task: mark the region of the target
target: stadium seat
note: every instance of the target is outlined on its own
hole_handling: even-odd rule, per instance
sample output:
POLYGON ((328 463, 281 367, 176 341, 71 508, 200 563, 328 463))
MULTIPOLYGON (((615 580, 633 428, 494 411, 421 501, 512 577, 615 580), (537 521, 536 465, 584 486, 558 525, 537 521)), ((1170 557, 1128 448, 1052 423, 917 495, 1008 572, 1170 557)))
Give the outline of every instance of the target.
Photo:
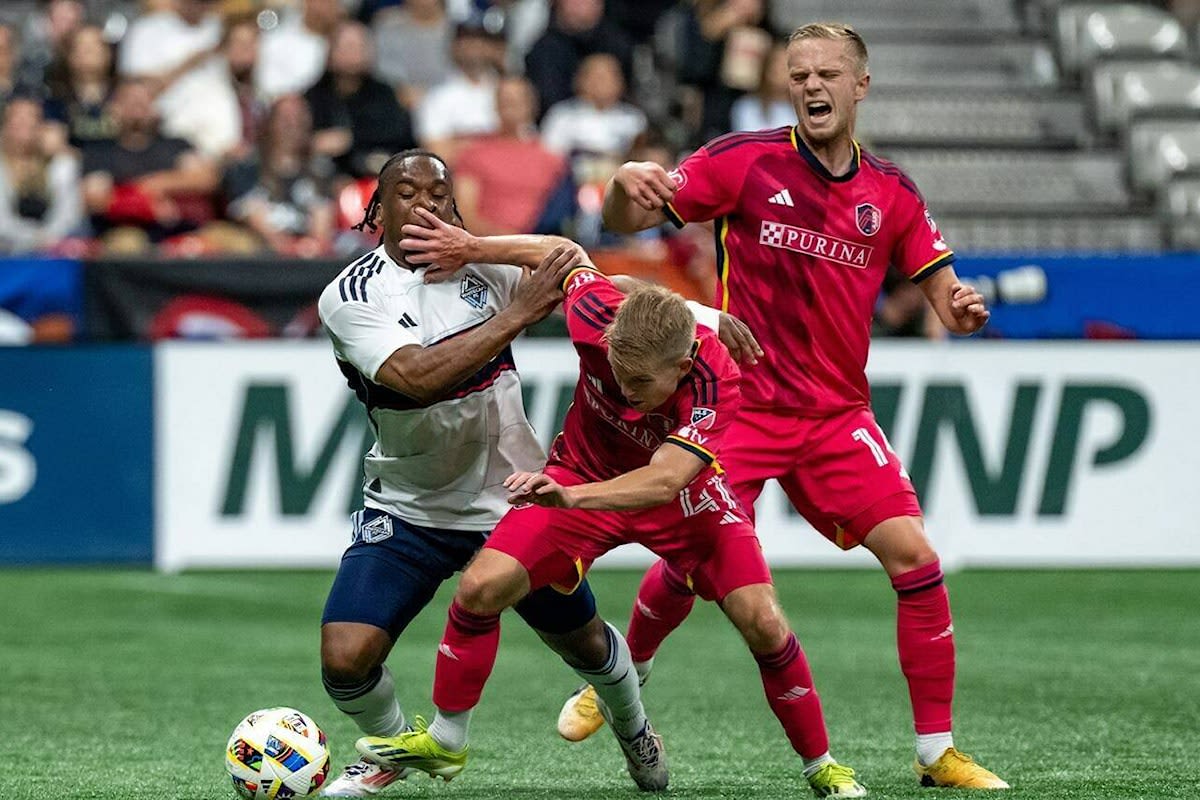
POLYGON ((887 90, 875 92, 858 109, 858 130, 863 140, 874 145, 944 145, 1020 147, 1077 147, 1087 136, 1087 120, 1082 100, 1074 95, 1059 93, 1036 93, 1012 89, 983 92, 966 88, 935 88, 922 90, 887 90))
POLYGON ((1200 119, 1200 67, 1176 61, 1130 62, 1119 61, 1098 63, 1092 73, 1091 98, 1097 129, 1106 134, 1123 133, 1136 116, 1151 116, 1184 115, 1200 119))
POLYGON ((1058 8, 1056 31, 1063 70, 1072 76, 1084 73, 1099 60, 1112 58, 1157 57, 1187 58, 1187 37, 1182 25, 1168 11, 1139 3, 1074 3, 1058 8))
POLYGON ((1187 120, 1147 120, 1134 122, 1129 129, 1127 153, 1129 157, 1130 181, 1135 191, 1144 194, 1154 194, 1165 186, 1175 176, 1186 173, 1200 174, 1200 118, 1187 120))
POLYGON ((850 24, 870 41, 916 35, 934 42, 946 37, 978 39, 1019 33, 1020 26, 1011 4, 994 0, 908 0, 900 4, 892 0, 773 0, 768 5, 769 21, 779 32, 786 32, 805 21, 836 20, 850 24))
POLYGON ((1125 180, 1123 158, 1119 153, 1105 151, 1061 152, 1039 149, 990 150, 982 149, 909 149, 891 148, 882 153, 910 174, 936 214, 940 207, 961 214, 1005 213, 1018 214, 1058 214, 1065 208, 1079 213, 1124 211, 1130 207, 1130 195, 1125 180))
POLYGON ((924 89, 947 87, 1011 90, 1016 87, 1056 87, 1060 78, 1052 49, 1043 41, 1024 39, 1006 39, 967 44, 939 42, 887 41, 869 43, 872 90, 899 88, 924 89))
POLYGON ((1160 207, 1168 223, 1172 248, 1179 250, 1200 251, 1200 176, 1178 178, 1170 182, 1160 194, 1160 207))
POLYGON ((958 254, 970 254, 1105 252, 1130 252, 1153 253, 1165 250, 1162 221, 1154 214, 1134 214, 1126 213, 1101 215, 1001 214, 973 215, 937 214, 937 222, 947 241, 958 254))

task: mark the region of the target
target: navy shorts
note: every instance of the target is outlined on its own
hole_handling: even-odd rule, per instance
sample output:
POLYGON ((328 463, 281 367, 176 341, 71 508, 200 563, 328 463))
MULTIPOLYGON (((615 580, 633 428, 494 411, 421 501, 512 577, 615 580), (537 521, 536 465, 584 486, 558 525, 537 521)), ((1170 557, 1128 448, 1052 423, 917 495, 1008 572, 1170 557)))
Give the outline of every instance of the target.
MULTIPOLYGON (((432 598, 440 584, 464 568, 486 539, 484 532, 455 531, 416 525, 376 509, 364 509, 353 514, 353 541, 343 556, 324 609, 322 624, 333 622, 353 622, 369 624, 386 630, 394 641, 432 598)), ((534 630, 554 634, 567 633, 585 625, 596 614, 594 597, 586 580, 570 595, 563 594, 549 587, 534 592, 517 604, 516 610, 534 630)))

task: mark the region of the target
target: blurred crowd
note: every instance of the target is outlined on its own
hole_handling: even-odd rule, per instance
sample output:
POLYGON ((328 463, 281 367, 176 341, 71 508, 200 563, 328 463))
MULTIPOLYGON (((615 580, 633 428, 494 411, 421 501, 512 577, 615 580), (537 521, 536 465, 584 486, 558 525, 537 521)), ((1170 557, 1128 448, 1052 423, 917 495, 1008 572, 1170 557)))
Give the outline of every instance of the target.
POLYGON ((683 264, 711 257, 709 240, 657 230, 630 241, 610 240, 598 221, 603 184, 624 159, 653 159, 670 166, 691 147, 723 131, 774 126, 791 122, 781 38, 787 34, 788 0, 775 0, 777 15, 761 0, 148 0, 138 3, 44 0, 22 19, 0 24, 0 254, 46 253, 79 256, 154 254, 173 256, 273 253, 300 257, 337 256, 361 249, 365 242, 350 226, 359 220, 381 163, 393 152, 416 146, 444 155, 456 173, 460 209, 470 229, 480 233, 549 232, 569 234, 591 246, 616 247, 618 258, 669 259, 683 264))

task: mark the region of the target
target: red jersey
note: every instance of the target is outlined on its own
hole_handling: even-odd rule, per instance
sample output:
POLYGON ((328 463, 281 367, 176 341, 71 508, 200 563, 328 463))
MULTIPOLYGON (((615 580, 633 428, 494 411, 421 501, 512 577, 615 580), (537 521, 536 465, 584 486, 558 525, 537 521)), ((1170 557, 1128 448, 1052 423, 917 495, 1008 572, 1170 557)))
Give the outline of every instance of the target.
POLYGON ((873 311, 889 263, 916 282, 953 262, 953 255, 942 238, 913 182, 899 168, 862 150, 855 141, 851 168, 844 176, 832 176, 791 127, 753 133, 734 133, 713 140, 688 158, 672 174, 678 189, 665 213, 678 227, 689 221, 715 220, 718 279, 716 305, 746 322, 766 352, 757 365, 746 370, 743 386, 747 408, 784 409, 803 416, 821 416, 869 403, 869 389, 865 373, 873 311))
MULTIPOLYGON (((588 268, 574 269, 565 282, 564 304, 569 333, 580 359, 580 377, 561 432, 550 449, 549 463, 562 465, 591 481, 606 480, 647 465, 654 451, 667 441, 692 453, 715 469, 722 438, 740 406, 740 371, 714 331, 699 325, 693 347, 693 367, 665 403, 646 415, 632 408, 625 399, 609 365, 604 334, 624 296, 605 275, 588 268)), ((696 479, 707 479, 709 471, 705 469, 696 479)))

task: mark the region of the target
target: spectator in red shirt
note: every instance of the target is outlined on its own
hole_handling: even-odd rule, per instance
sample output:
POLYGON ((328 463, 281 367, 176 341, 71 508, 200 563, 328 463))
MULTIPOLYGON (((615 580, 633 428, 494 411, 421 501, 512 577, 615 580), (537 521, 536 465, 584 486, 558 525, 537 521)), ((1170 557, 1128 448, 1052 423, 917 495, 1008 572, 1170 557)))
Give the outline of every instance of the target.
POLYGON ((463 149, 456 164, 456 193, 460 210, 472 231, 480 235, 495 235, 534 232, 550 197, 566 178, 566 162, 563 157, 547 149, 539 139, 536 126, 536 96, 532 85, 524 78, 510 77, 501 80, 496 92, 500 128, 496 133, 475 139, 463 149))

